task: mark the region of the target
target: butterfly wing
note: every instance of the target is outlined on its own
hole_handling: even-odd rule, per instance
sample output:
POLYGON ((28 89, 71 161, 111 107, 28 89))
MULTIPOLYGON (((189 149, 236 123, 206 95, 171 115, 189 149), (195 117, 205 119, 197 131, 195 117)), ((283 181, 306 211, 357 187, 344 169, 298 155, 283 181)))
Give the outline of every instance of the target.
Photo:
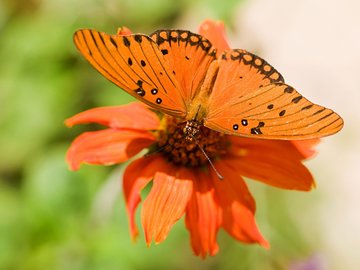
POLYGON ((284 82, 282 75, 263 59, 247 51, 239 49, 229 50, 222 53, 218 60, 219 62, 219 69, 212 93, 210 98, 212 107, 212 110, 220 107, 227 101, 231 99, 235 96, 244 96, 258 89, 260 87, 272 83, 284 82))
POLYGON ((204 121, 205 126, 223 133, 248 137, 268 139, 308 139, 326 136, 335 133, 343 127, 343 121, 336 113, 329 109, 312 103, 301 95, 293 88, 285 84, 280 74, 261 58, 243 51, 233 50, 224 53, 220 61, 218 75, 214 85, 213 91, 209 99, 208 115, 204 121), (228 78, 225 71, 235 67, 235 73, 228 78))
POLYGON ((166 60, 168 61, 172 71, 181 86, 182 94, 186 104, 189 104, 193 98, 200 89, 203 81, 204 81, 206 73, 212 61, 216 60, 216 50, 208 40, 200 35, 184 30, 159 30, 149 35, 158 45, 166 60))
POLYGON ((179 117, 184 117, 186 113, 186 108, 184 100, 181 95, 182 90, 168 62, 165 58, 158 46, 150 37, 141 34, 127 35, 111 35, 93 30, 87 29, 77 31, 74 35, 74 42, 77 48, 96 70, 98 70, 101 74, 131 95, 154 108, 168 114, 179 117))

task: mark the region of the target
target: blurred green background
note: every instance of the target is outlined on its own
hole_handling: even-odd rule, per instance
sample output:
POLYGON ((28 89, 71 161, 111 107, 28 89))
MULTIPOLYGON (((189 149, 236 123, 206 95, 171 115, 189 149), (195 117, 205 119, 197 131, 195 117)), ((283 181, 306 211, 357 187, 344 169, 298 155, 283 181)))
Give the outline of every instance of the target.
MULTIPOLYGON (((220 251, 218 255, 204 261, 192 255, 189 238, 182 221, 178 222, 164 243, 146 248, 142 234, 137 244, 131 243, 120 183, 123 166, 104 167, 84 166, 77 172, 70 172, 65 162, 65 153, 72 139, 83 131, 93 128, 88 126, 67 129, 63 123, 64 119, 89 108, 127 103, 131 98, 115 87, 90 67, 76 51, 72 41, 72 33, 79 28, 93 28, 114 34, 119 26, 126 26, 136 32, 149 33, 160 28, 183 28, 195 31, 204 18, 222 19, 226 24, 235 48, 241 43, 249 45, 247 49, 273 56, 272 51, 261 50, 272 45, 261 42, 261 38, 245 38, 252 30, 246 26, 259 17, 265 20, 262 14, 267 14, 268 7, 260 5, 265 1, 145 0, 75 1, 63 0, 2 0, 0 4, 0 228, 0 269, 186 269, 351 269, 343 266, 360 266, 351 254, 348 258, 332 256, 337 251, 326 238, 323 225, 328 219, 321 220, 322 213, 329 210, 326 206, 336 188, 322 190, 326 183, 339 181, 339 174, 326 170, 330 162, 336 162, 331 156, 341 147, 346 150, 345 140, 356 137, 352 129, 339 139, 331 139, 325 142, 334 148, 324 148, 325 154, 308 163, 319 183, 317 190, 310 193, 301 193, 284 191, 248 181, 258 204, 257 221, 264 235, 270 241, 272 248, 268 250, 236 242, 223 232, 219 234, 220 251)), ((325 99, 326 105, 346 115, 345 102, 338 100, 341 105, 335 106, 337 98, 325 99)), ((284 21, 297 8, 275 0, 273 8, 284 7, 284 21)), ((280 60, 281 70, 289 74, 294 83, 298 80, 280 60)), ((262 28, 267 29, 275 35, 282 31, 263 24, 262 28)), ((346 230, 346 224, 339 223, 340 229, 329 233, 336 234, 346 230)), ((359 223, 356 216, 352 224, 355 229, 359 223)), ((295 40, 289 39, 288 46, 295 40)), ((357 215, 352 212, 348 216, 357 215)))

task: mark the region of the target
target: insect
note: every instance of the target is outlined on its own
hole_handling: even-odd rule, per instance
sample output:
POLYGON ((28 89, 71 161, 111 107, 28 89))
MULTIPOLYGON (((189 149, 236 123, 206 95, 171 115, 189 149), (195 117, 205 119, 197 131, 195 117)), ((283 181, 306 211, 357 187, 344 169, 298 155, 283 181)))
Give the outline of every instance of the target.
POLYGON ((183 120, 186 124, 184 131, 186 140, 190 142, 197 138, 201 125, 225 134, 255 138, 289 140, 318 138, 336 133, 343 127, 343 121, 340 116, 331 110, 311 102, 304 97, 292 87, 284 83, 282 75, 263 59, 242 49, 227 50, 218 55, 216 50, 208 40, 202 36, 185 30, 157 30, 149 36, 141 34, 121 35, 112 35, 88 29, 81 29, 74 34, 74 42, 80 52, 101 74, 131 95, 155 109, 183 120))

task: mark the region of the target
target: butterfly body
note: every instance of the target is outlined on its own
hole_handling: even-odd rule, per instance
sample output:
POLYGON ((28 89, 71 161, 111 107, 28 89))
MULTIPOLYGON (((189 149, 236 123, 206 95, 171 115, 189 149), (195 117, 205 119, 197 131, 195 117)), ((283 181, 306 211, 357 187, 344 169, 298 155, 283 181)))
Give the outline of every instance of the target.
POLYGON ((213 89, 215 81, 217 77, 219 67, 216 59, 210 65, 208 70, 203 81, 200 86, 199 90, 194 93, 196 93, 194 97, 189 104, 185 118, 187 120, 196 120, 199 122, 203 122, 203 119, 207 117, 208 111, 208 106, 209 98, 213 89))
POLYGON ((331 110, 310 102, 289 85, 285 84, 282 75, 262 58, 241 49, 227 50, 219 54, 208 39, 186 30, 158 30, 149 36, 141 34, 123 35, 109 35, 95 30, 83 29, 74 33, 74 42, 81 53, 105 77, 130 94, 151 107, 164 113, 178 118, 186 122, 184 132, 187 142, 196 138, 202 125, 219 132, 232 135, 268 139, 308 139, 326 136, 335 133, 344 126, 341 117, 331 110))

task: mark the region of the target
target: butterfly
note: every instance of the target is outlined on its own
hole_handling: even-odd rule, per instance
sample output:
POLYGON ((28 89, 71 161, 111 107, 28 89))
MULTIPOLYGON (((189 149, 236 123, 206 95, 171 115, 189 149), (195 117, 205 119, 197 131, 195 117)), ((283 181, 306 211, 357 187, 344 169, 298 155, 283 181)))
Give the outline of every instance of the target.
POLYGON ((186 124, 184 131, 187 140, 192 141, 198 134, 201 126, 226 134, 253 138, 291 140, 318 138, 336 133, 343 127, 343 119, 332 110, 313 103, 304 97, 291 86, 285 84, 284 79, 280 73, 262 58, 243 49, 233 49, 218 53, 209 40, 202 36, 185 30, 158 30, 148 36, 143 34, 111 35, 91 29, 81 29, 74 33, 74 43, 80 52, 101 74, 131 95, 153 108, 166 114, 182 119, 186 124))

